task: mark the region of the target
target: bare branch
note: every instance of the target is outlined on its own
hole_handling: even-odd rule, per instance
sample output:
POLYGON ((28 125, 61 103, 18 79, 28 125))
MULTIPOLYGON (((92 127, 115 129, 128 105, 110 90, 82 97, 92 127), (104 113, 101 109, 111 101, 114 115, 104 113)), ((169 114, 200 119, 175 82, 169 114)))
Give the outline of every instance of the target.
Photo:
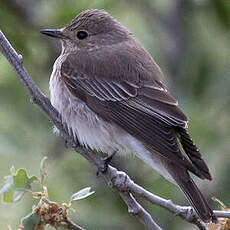
MULTIPOLYGON (((131 180, 128 175, 123 172, 119 171, 110 165, 106 174, 109 174, 109 176, 106 176, 106 179, 111 178, 111 181, 109 181, 109 184, 114 187, 121 192, 131 192, 131 193, 143 198, 151 203, 162 207, 173 213, 174 215, 179 216, 183 219, 190 223, 194 224, 202 230, 207 230, 207 228, 203 222, 202 223, 193 208, 189 206, 185 206, 175 205, 171 200, 167 200, 148 191, 143 188, 131 180)), ((230 212, 225 212, 225 214, 230 214, 230 212)), ((223 211, 222 214, 224 215, 223 211)), ((220 212, 219 215, 221 215, 220 212)))
POLYGON ((230 211, 226 211, 214 210, 214 215, 215 213, 216 217, 220 218, 219 217, 225 218, 229 218, 230 220, 230 211))
MULTIPOLYGON (((137 217, 138 220, 143 223, 147 230, 159 230, 161 229, 154 221, 151 216, 136 200, 133 195, 134 194, 147 200, 153 204, 159 205, 185 220, 196 225, 200 229, 206 230, 207 228, 204 223, 201 222, 192 207, 187 207, 176 205, 170 200, 167 200, 151 193, 133 182, 128 175, 109 165, 107 171, 102 174, 109 185, 119 191, 121 197, 127 205, 130 213, 137 217)), ((51 104, 48 98, 43 95, 29 76, 22 63, 22 56, 18 54, 10 44, 2 32, 0 30, 0 50, 7 59, 17 74, 22 83, 29 93, 32 102, 36 104, 45 112, 48 117, 59 130, 63 137, 71 144, 73 148, 83 156, 90 162, 97 167, 99 171, 104 172, 104 163, 100 156, 91 150, 78 145, 72 136, 68 132, 65 125, 62 124, 60 115, 51 104)), ((213 211, 219 217, 223 217, 230 218, 230 211, 213 211)), ((71 225, 72 222, 68 222, 70 227, 71 225)))
POLYGON ((153 220, 151 216, 136 200, 131 193, 126 193, 122 192, 124 193, 120 193, 120 195, 125 202, 128 207, 128 209, 129 213, 135 216, 141 222, 145 225, 146 229, 151 230, 161 230, 161 229, 153 220))

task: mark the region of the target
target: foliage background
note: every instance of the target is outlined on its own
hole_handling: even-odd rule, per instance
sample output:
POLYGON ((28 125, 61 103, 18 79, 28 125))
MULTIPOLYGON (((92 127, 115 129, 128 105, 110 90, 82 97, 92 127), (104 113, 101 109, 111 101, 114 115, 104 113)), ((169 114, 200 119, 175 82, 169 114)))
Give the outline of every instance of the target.
MULTIPOLYGON (((52 39, 39 34, 39 30, 43 28, 58 28, 63 26, 82 10, 93 8, 105 9, 130 29, 136 38, 150 52, 162 69, 165 76, 164 80, 190 119, 189 129, 194 140, 201 150, 209 166, 214 178, 212 182, 204 181, 197 181, 200 187, 208 198, 212 206, 217 207, 210 199, 214 195, 230 207, 229 189, 230 159, 230 109, 229 82, 230 50, 229 44, 230 38, 230 1, 226 0, 118 0, 17 0, 0 0, 0 28, 24 58, 24 64, 32 77, 46 95, 48 92, 48 83, 53 63, 60 51, 60 45, 52 39)), ((70 214, 74 220, 87 229, 133 229, 138 230, 144 228, 136 220, 127 213, 127 209, 117 193, 106 186, 101 178, 97 178, 95 169, 82 157, 69 149, 64 148, 63 140, 52 133, 52 125, 38 108, 30 103, 27 93, 4 58, 0 55, 0 179, 9 173, 9 169, 13 164, 16 168, 24 167, 32 174, 38 173, 40 160, 46 154, 49 158, 49 175, 47 183, 51 200, 66 202, 72 193, 84 187, 90 186, 97 192, 93 196, 76 204, 76 212, 70 214)), ((114 165, 126 172, 138 183, 156 194, 171 199, 179 204, 188 204, 181 192, 173 185, 169 183, 138 159, 131 157, 121 158, 117 156, 113 161, 114 165)), ((20 218, 29 213, 34 200, 30 199, 28 194, 21 202, 14 204, 0 204, 0 217, 1 229, 6 229, 9 223, 15 230, 19 224, 20 218)), ((161 208, 150 205, 146 202, 140 201, 164 229, 196 229, 161 208)))

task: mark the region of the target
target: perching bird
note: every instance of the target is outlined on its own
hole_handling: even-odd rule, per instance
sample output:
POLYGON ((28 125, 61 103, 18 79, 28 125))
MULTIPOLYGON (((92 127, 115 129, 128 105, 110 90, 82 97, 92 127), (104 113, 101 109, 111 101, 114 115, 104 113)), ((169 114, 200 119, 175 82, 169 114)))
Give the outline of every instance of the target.
POLYGON ((50 81, 51 104, 61 113, 63 121, 74 136, 80 143, 92 149, 99 150, 110 155, 116 152, 122 154, 134 154, 140 158, 170 181, 178 185, 185 194, 203 222, 216 221, 216 217, 192 179, 190 178, 190 172, 202 179, 212 180, 209 170, 200 153, 188 134, 187 127, 187 119, 183 112, 179 109, 177 101, 173 98, 162 82, 162 72, 151 56, 133 37, 129 30, 103 10, 86 10, 78 15, 65 27, 61 29, 44 29, 41 33, 58 38, 62 45, 62 51, 54 65, 50 81))

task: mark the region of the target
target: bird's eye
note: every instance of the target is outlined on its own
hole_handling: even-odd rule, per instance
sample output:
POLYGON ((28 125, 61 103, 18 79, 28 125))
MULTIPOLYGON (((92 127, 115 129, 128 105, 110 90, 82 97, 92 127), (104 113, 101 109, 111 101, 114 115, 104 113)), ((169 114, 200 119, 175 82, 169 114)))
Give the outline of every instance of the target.
POLYGON ((77 34, 77 38, 81 40, 86 38, 88 35, 89 34, 85 31, 78 31, 77 34))

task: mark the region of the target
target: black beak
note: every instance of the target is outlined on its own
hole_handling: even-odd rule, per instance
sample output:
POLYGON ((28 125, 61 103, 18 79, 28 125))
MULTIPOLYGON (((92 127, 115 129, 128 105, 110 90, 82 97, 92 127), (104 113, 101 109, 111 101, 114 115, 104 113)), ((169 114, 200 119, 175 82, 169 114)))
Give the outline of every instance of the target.
POLYGON ((39 31, 41 32, 39 33, 45 34, 45 35, 61 39, 65 39, 69 38, 60 31, 61 30, 55 29, 44 29, 39 31))

